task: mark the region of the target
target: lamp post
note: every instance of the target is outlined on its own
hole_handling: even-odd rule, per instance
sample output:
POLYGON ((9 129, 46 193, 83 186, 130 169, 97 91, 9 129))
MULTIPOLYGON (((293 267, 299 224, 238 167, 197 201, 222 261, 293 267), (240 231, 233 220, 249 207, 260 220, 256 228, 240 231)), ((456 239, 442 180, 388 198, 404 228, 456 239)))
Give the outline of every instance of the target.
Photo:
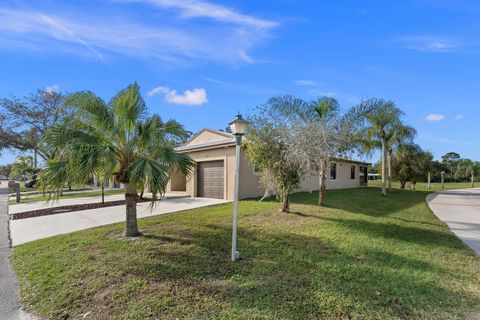
POLYGON ((232 263, 239 259, 240 255, 239 251, 237 251, 237 232, 238 210, 238 204, 239 182, 240 160, 240 149, 242 138, 246 131, 247 123, 239 113, 236 117, 229 125, 232 132, 235 136, 236 146, 236 154, 235 177, 234 202, 233 207, 233 215, 232 238, 232 246, 231 257, 232 263))

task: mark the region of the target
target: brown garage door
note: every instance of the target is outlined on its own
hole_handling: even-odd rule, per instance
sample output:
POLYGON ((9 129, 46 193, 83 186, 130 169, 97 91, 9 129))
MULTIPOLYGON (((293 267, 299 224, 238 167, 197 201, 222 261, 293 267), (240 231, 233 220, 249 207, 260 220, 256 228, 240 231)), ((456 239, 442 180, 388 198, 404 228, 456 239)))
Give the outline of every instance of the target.
POLYGON ((224 199, 224 164, 222 160, 221 161, 217 161, 199 162, 197 165, 197 197, 203 197, 215 198, 224 199))

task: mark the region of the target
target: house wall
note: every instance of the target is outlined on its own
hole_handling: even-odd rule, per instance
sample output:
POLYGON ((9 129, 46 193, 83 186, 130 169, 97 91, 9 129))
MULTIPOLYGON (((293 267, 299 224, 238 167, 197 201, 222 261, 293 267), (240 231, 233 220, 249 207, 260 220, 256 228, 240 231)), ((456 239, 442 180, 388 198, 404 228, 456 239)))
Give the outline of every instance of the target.
MULTIPOLYGON (((352 163, 340 161, 334 161, 337 165, 337 179, 330 179, 330 163, 327 169, 327 173, 326 184, 327 189, 357 188, 361 186, 360 181, 360 165, 352 163), (351 179, 351 168, 353 165, 355 168, 355 179, 351 179)), ((301 187, 295 191, 312 191, 319 190, 319 176, 311 176, 303 179, 300 186, 301 187)))
MULTIPOLYGON (((229 145, 206 150, 190 151, 184 153, 190 157, 196 162, 223 160, 224 164, 224 199, 233 201, 234 193, 235 165, 235 145, 229 145)), ((352 188, 360 187, 360 164, 352 163, 345 161, 334 161, 337 165, 337 175, 336 179, 330 179, 330 164, 327 170, 327 176, 326 183, 327 189, 352 188), (355 166, 355 179, 351 179, 351 166, 355 166)), ((259 183, 260 177, 260 173, 255 173, 253 167, 249 165, 245 153, 241 150, 239 198, 242 199, 262 196, 264 192, 259 183)), ((185 189, 187 194, 193 197, 197 197, 197 173, 195 169, 190 176, 186 178, 186 182, 179 177, 175 175, 169 183, 167 187, 167 192, 180 190, 182 184, 186 184, 185 189)), ((206 130, 190 141, 188 145, 202 144, 214 141, 224 141, 230 139, 222 134, 206 130)), ((315 191, 319 189, 319 180, 318 176, 303 178, 299 188, 295 191, 315 191)))

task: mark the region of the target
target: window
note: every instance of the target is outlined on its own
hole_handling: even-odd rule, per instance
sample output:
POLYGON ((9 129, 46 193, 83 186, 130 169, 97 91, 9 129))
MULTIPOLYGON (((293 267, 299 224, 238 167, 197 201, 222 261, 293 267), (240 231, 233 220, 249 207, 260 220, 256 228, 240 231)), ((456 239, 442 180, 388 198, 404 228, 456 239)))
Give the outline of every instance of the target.
POLYGON ((336 163, 331 163, 330 168, 330 179, 332 180, 336 180, 337 174, 337 167, 336 163))
POLYGON ((260 169, 258 164, 254 164, 253 167, 253 172, 255 175, 259 175, 260 173, 260 169))
POLYGON ((356 178, 356 169, 355 165, 352 165, 351 168, 351 180, 355 180, 356 178))

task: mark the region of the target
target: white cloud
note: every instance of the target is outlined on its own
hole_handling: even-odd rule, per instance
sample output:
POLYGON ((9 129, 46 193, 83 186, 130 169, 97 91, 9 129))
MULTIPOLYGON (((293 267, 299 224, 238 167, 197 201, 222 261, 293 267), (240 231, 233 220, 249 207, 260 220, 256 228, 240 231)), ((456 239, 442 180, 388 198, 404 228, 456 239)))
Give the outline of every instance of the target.
POLYGON ((167 87, 160 86, 154 88, 148 92, 148 96, 153 96, 159 94, 164 94, 164 98, 167 103, 182 105, 202 105, 208 102, 206 89, 200 88, 194 88, 190 90, 186 90, 180 95, 176 90, 173 90, 167 87))
POLYGON ((262 19, 240 13, 232 9, 205 1, 195 0, 180 0, 182 1, 174 0, 125 0, 123 1, 136 2, 141 2, 166 9, 176 9, 180 11, 183 18, 189 18, 202 17, 240 25, 245 25, 261 29, 270 28, 278 26, 278 23, 273 21, 262 19))
POLYGON ((54 93, 59 91, 59 86, 60 85, 56 84, 52 86, 48 86, 44 88, 44 91, 49 94, 54 93))
POLYGON ((444 119, 446 117, 442 114, 437 114, 433 113, 435 114, 428 114, 425 118, 425 120, 430 121, 440 121, 444 119))
POLYGON ((436 52, 441 53, 458 51, 461 47, 459 41, 450 38, 438 36, 426 35, 415 35, 411 36, 407 36, 399 38, 396 42, 401 43, 404 48, 412 50, 430 52, 436 52))
POLYGON ((171 90, 167 87, 160 86, 152 89, 146 94, 149 96, 153 96, 159 94, 165 94, 169 92, 171 90))
POLYGON ((464 118, 463 114, 459 114, 455 116, 454 119, 457 120, 463 120, 464 118))
POLYGON ((234 64, 255 62, 248 52, 268 38, 270 30, 279 24, 273 21, 260 19, 220 6, 201 1, 140 0, 155 5, 149 18, 141 19, 120 7, 107 21, 102 14, 95 11, 81 11, 69 9, 53 11, 40 11, 32 9, 13 9, 0 6, 0 47, 11 49, 53 53, 59 52, 90 57, 104 61, 111 54, 121 54, 156 62, 161 61, 169 64, 194 65, 200 63, 211 62, 234 64), (195 17, 204 17, 210 19, 208 23, 193 21, 181 22, 195 17), (154 15, 169 14, 173 19, 159 19, 154 15), (176 10, 176 16, 164 11, 170 9, 176 10))
POLYGON ((310 80, 296 80, 295 79, 294 84, 302 86, 316 86, 317 84, 317 82, 310 80))

